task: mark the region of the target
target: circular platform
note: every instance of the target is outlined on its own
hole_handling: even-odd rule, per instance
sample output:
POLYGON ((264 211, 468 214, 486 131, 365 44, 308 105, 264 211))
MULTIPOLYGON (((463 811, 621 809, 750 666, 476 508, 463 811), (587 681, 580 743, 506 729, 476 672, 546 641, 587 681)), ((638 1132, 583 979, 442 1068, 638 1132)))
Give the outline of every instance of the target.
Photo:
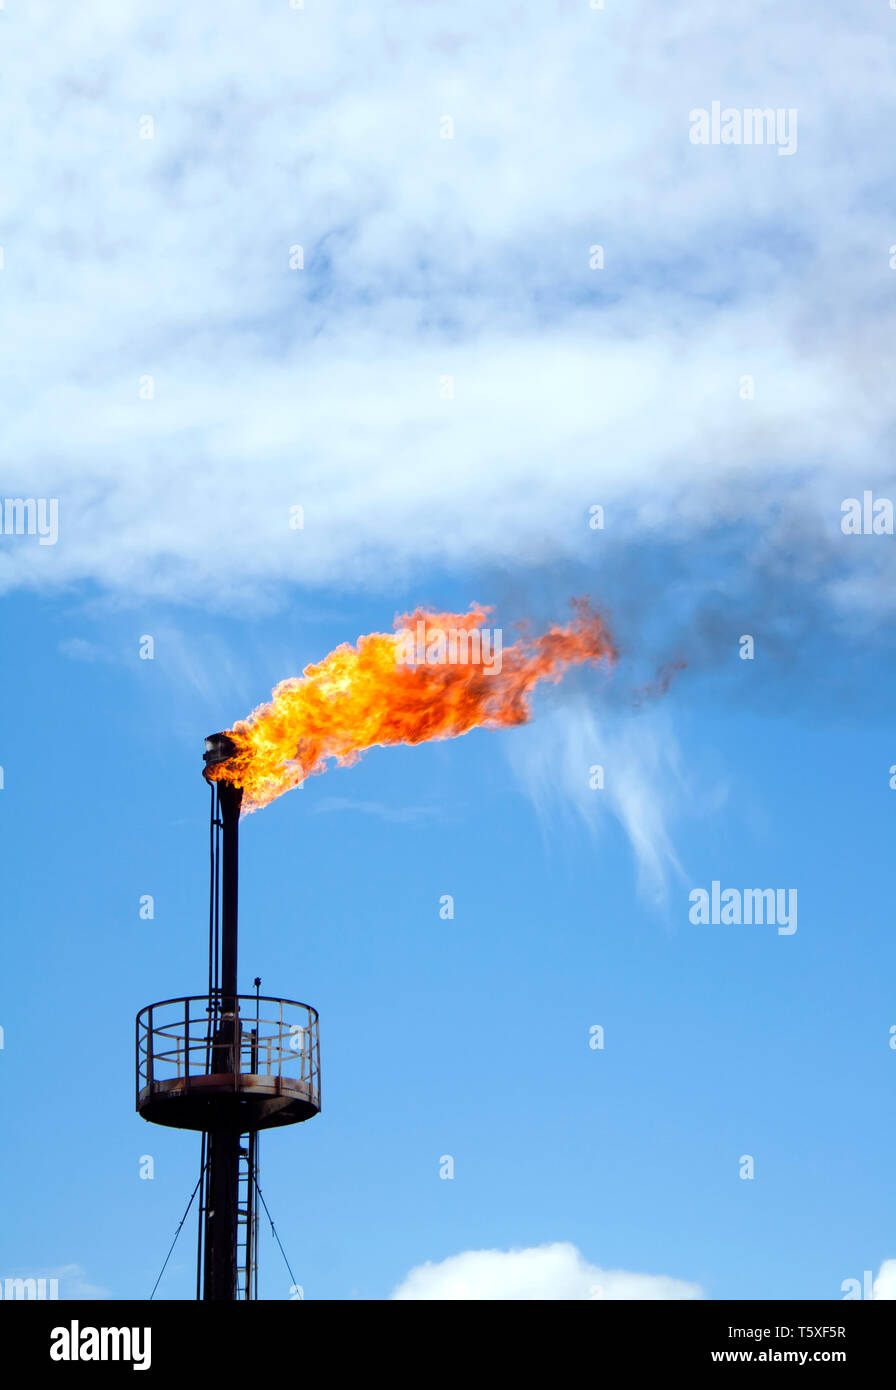
POLYGON ((163 1001, 146 1007, 137 1015, 137 1111, 148 1121, 172 1127, 200 1130, 232 1128, 242 1133, 302 1122, 320 1111, 319 1027, 317 1011, 297 1001, 239 995, 235 1011, 223 1012, 218 997, 195 996, 163 1001))

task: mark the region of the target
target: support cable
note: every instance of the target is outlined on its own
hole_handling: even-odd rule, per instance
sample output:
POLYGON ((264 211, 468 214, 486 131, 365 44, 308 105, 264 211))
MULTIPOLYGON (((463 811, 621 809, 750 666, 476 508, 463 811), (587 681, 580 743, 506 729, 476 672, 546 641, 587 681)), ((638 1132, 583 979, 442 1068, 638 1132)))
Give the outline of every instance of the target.
POLYGON ((293 1287, 298 1288, 298 1285, 279 1237, 276 1231, 273 1220, 270 1213, 260 1188, 256 1175, 254 1179, 257 1192, 265 1212, 270 1223, 272 1233, 281 1252, 292 1282, 293 1287))
POLYGON ((183 1216, 176 1230, 172 1243, 152 1291, 149 1297, 149 1301, 152 1301, 165 1270, 181 1230, 188 1215, 194 1199, 201 1183, 204 1173, 201 1173, 194 1188, 183 1216))

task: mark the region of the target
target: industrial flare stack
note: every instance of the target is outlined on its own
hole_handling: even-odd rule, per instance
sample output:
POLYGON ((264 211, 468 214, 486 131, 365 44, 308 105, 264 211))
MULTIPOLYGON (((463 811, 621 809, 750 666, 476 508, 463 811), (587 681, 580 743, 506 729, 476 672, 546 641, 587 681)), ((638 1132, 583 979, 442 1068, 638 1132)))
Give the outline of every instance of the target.
POLYGON ((258 1131, 308 1120, 320 1110, 319 1016, 309 1005, 259 994, 238 993, 238 852, 241 790, 211 771, 231 759, 236 749, 227 734, 219 733, 206 739, 205 775, 212 788, 208 990, 204 995, 171 999, 147 1006, 137 1016, 137 1111, 149 1122, 202 1132, 196 1298, 224 1301, 257 1298, 258 1131))

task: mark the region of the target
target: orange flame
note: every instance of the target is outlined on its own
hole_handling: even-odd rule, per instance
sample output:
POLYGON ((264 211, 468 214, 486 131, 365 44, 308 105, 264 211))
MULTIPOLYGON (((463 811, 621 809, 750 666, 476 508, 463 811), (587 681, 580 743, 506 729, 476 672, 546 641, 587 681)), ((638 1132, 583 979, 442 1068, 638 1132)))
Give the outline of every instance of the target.
POLYGON ((554 626, 534 640, 524 636, 498 653, 498 635, 480 631, 490 608, 472 604, 468 614, 436 614, 420 609, 396 619, 394 634, 374 633, 359 637, 356 648, 344 642, 322 661, 305 668, 302 676, 284 680, 274 688, 272 699, 227 731, 238 748, 233 757, 209 771, 209 776, 243 788, 243 810, 249 813, 264 806, 311 775, 325 771, 327 759, 350 765, 368 748, 455 737, 477 727, 506 727, 526 723, 531 716, 528 695, 539 680, 559 681, 568 667, 585 662, 615 661, 616 650, 602 618, 582 599, 572 601, 576 617, 565 627, 554 626), (469 661, 476 651, 477 633, 480 646, 480 664, 469 661), (458 636, 452 649, 451 632, 458 636))

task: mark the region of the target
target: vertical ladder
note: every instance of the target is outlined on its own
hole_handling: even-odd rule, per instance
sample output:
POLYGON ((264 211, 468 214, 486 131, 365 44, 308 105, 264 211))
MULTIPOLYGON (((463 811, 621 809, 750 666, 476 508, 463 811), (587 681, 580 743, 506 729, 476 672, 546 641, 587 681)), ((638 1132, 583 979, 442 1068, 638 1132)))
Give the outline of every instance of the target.
MULTIPOLYGON (((241 1136, 239 1147, 237 1214, 237 1266, 236 1299, 257 1300, 257 1257, 258 1235, 256 1191, 258 1151, 258 1132, 250 1132, 241 1136)), ((254 1074, 258 1067, 258 1028, 243 1035, 243 1046, 248 1043, 248 1070, 254 1074)), ((241 1061, 238 1070, 243 1070, 241 1061)))
POLYGON ((256 1193, 256 1183, 258 1152, 258 1134, 254 1132, 241 1136, 239 1152, 237 1228, 237 1283, 236 1296, 238 1300, 257 1300, 257 1263, 258 1229, 256 1193))

